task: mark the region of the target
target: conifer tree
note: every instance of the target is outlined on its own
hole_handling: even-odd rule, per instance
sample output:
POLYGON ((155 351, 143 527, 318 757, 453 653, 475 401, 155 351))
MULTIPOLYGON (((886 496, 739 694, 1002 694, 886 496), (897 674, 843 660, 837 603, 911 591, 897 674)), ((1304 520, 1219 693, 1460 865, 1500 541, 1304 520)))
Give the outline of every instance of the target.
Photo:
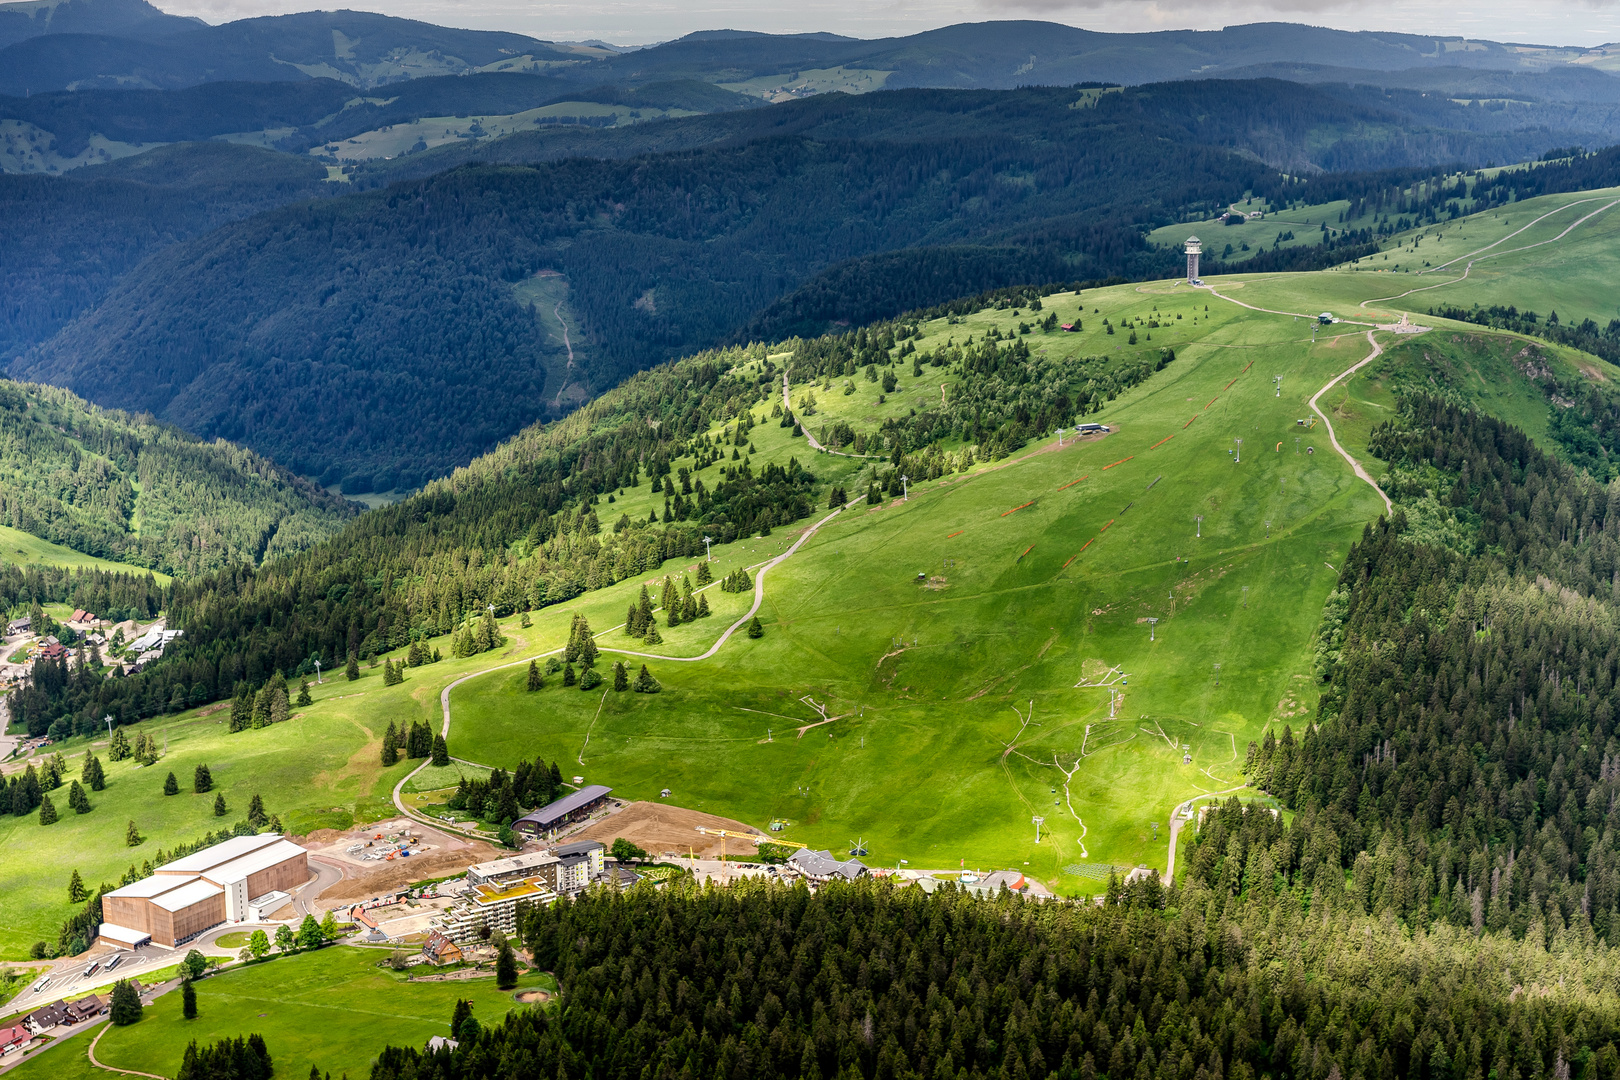
POLYGON ((699 564, 697 575, 697 584, 700 587, 710 584, 713 580, 712 573, 709 562, 706 560, 699 564))
POLYGON ((644 642, 648 645, 656 645, 661 644, 663 640, 655 623, 649 626, 644 642))
POLYGON ((216 793, 216 795, 213 811, 214 817, 223 817, 227 815, 228 811, 222 792, 216 793))
POLYGON ((763 637, 764 629, 757 615, 750 620, 747 629, 748 637, 757 639, 763 637))
POLYGON ((71 785, 69 796, 69 806, 78 814, 90 813, 91 807, 85 790, 78 781, 74 780, 71 785))
POLYGON ((653 694, 661 691, 661 684, 651 674, 646 665, 642 664, 638 675, 634 682, 633 688, 636 693, 653 694))
POLYGON ((310 685, 307 678, 301 678, 299 690, 295 703, 297 707, 306 707, 312 705, 312 699, 310 691, 310 685))
POLYGON ((433 738, 431 760, 432 766, 443 767, 450 765, 450 758, 445 740, 441 734, 436 734, 433 738))
POLYGON ((637 637, 638 610, 633 602, 628 606, 624 626, 624 631, 627 636, 637 637))
POLYGON ((261 794, 254 793, 250 801, 247 819, 250 825, 257 829, 263 828, 268 821, 261 794))
POLYGON ((56 809, 48 793, 42 795, 39 811, 39 824, 44 825, 52 825, 58 820, 56 809))
POLYGON ((178 794, 179 790, 177 779, 174 773, 170 771, 167 776, 163 786, 163 794, 167 796, 178 794))
POLYGON ((622 692, 629 689, 629 682, 627 670, 622 661, 616 661, 613 666, 613 691, 622 692))
POLYGON ((576 675, 572 663, 566 663, 563 670, 563 684, 565 687, 575 685, 577 681, 576 675))
POLYGON ((244 686, 236 694, 236 699, 231 704, 231 719, 226 729, 232 732, 244 731, 253 726, 253 692, 244 686))
POLYGON ((143 841, 137 826, 133 820, 129 820, 128 827, 126 833, 126 846, 132 847, 140 845, 143 841))
POLYGON ((128 980, 120 978, 114 986, 111 997, 110 1018, 113 1025, 126 1026, 140 1020, 142 1013, 142 1006, 138 993, 128 980))
POLYGON ((272 686, 270 690, 271 696, 269 714, 269 722, 273 724, 284 722, 289 718, 290 712, 287 689, 283 686, 272 686))
POLYGON ((75 904, 82 903, 89 897, 78 870, 75 868, 72 872, 68 886, 68 901, 75 904))
POLYGON ((360 672, 357 653, 350 651, 345 671, 346 677, 349 681, 357 681, 360 677, 360 672))
POLYGON ((698 598, 698 604, 696 614, 697 618, 705 618, 710 617, 712 613, 708 603, 706 594, 700 594, 698 598))
POLYGON ((251 724, 252 729, 260 729, 270 724, 271 706, 271 688, 267 685, 260 688, 254 697, 251 724))
POLYGON ((101 791, 105 789, 106 785, 104 769, 98 757, 91 756, 86 766, 84 778, 92 791, 101 791))
POLYGON ((679 595, 676 587, 671 577, 666 576, 662 587, 660 606, 665 610, 667 618, 667 625, 673 628, 680 624, 679 607, 679 595))
POLYGON ((198 1013, 197 1006, 196 992, 193 979, 187 978, 182 981, 182 998, 183 1018, 187 1020, 196 1019, 198 1013))
POLYGON ((537 660, 531 660, 528 667, 526 689, 531 692, 543 689, 543 678, 537 660))
POLYGON ((203 794, 211 790, 212 786, 211 775, 207 764, 198 764, 194 771, 194 793, 203 794))
POLYGON ((395 724, 391 721, 384 736, 381 751, 381 763, 383 767, 390 767, 396 764, 398 760, 398 734, 395 724))

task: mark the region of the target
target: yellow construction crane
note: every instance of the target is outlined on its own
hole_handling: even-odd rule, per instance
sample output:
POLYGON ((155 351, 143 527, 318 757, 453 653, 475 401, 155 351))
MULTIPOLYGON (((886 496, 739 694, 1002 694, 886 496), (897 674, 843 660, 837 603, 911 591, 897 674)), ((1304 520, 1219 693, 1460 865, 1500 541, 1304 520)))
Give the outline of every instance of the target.
POLYGON ((747 833, 697 826, 696 831, 706 835, 718 836, 721 841, 721 861, 725 862, 725 842, 727 838, 743 839, 758 845, 764 843, 778 844, 785 847, 798 848, 808 847, 805 843, 767 836, 751 832, 747 833))

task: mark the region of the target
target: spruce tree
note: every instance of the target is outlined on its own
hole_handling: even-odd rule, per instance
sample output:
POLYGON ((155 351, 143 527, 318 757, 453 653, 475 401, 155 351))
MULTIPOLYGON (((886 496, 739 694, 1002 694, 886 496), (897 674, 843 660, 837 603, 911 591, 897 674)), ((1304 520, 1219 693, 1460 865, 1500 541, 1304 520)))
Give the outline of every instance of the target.
POLYGON ((650 646, 661 644, 663 640, 655 623, 649 626, 644 642, 650 646))
POLYGON ((128 827, 126 833, 126 846, 132 847, 140 845, 143 841, 137 826, 133 820, 129 820, 128 827))
POLYGON ((398 759, 397 730, 392 720, 384 736, 381 751, 381 763, 383 767, 390 767, 396 764, 398 759))
POLYGON ((613 691, 622 692, 629 689, 629 682, 627 669, 622 661, 616 661, 613 666, 613 691))
POLYGON ((206 793, 212 789, 211 775, 206 764, 198 764, 194 771, 194 792, 200 794, 206 793))
POLYGON ((509 990, 515 987, 518 979, 517 963, 514 951, 509 943, 502 940, 497 958, 496 967, 497 988, 501 990, 509 990))
POLYGON ((138 993, 127 979, 119 979, 114 986, 111 997, 110 1018, 113 1025, 126 1026, 140 1020, 142 1013, 142 1006, 138 993))
POLYGON ((628 607, 624 625, 624 631, 627 636, 637 637, 638 610, 633 602, 628 607))
POLYGON ((182 996, 183 1018, 189 1020, 197 1019, 197 1006, 196 993, 193 979, 187 978, 182 981, 182 996))
POLYGON ((750 621, 747 627, 747 635, 751 638, 757 639, 763 637, 764 629, 756 614, 750 621))
POLYGON ((91 757, 90 764, 85 767, 85 782, 90 785, 90 791, 105 791, 107 786, 107 775, 101 766, 101 759, 97 757, 91 757))
POLYGON ((537 660, 531 660, 528 667, 526 690, 532 692, 543 689, 543 679, 537 660))
POLYGON ((458 999, 454 1007, 450 1024, 450 1028, 453 1034, 458 1031, 465 1020, 472 1015, 473 1007, 472 1002, 464 999, 458 999))
POLYGON ((78 870, 75 868, 72 872, 68 886, 68 902, 73 904, 82 903, 89 897, 78 870))
POLYGON ((297 707, 306 707, 312 705, 312 699, 310 691, 310 685, 307 678, 301 678, 299 690, 295 703, 297 707))
POLYGON ((270 693, 269 722, 273 724, 284 722, 288 719, 290 714, 288 695, 286 686, 271 686, 270 693))
POLYGON ((602 677, 594 668, 586 667, 582 671, 579 683, 580 689, 584 691, 592 690, 602 683, 602 677))
POLYGON ((216 793, 216 795, 213 811, 214 817, 223 817, 227 815, 228 811, 222 792, 216 793))
POLYGON ((360 677, 360 672, 357 653, 350 651, 345 671, 346 677, 349 681, 357 681, 360 677))
POLYGON ((577 681, 576 675, 572 663, 566 663, 563 670, 563 685, 566 687, 575 685, 577 681))
POLYGON ((679 595, 675 585, 670 577, 665 577, 661 597, 661 607, 666 611, 667 625, 672 628, 679 625, 680 621, 679 606, 679 595))
POLYGON ((709 607, 706 594, 700 594, 698 598, 698 604, 696 614, 698 618, 705 618, 710 617, 712 613, 709 607))
POLYGON ((431 761, 432 765, 439 767, 449 766, 450 758, 445 740, 441 734, 436 734, 433 739, 431 761))
POLYGON ((247 820, 256 829, 263 828, 267 823, 267 817, 262 798, 260 794, 256 793, 251 797, 247 820))
POLYGON ((713 580, 712 572, 709 564, 706 560, 700 564, 697 573, 697 583, 700 587, 710 584, 713 580))
POLYGON ((69 805, 78 815, 90 812, 91 808, 86 791, 76 779, 72 782, 69 794, 69 805))
POLYGON ((42 794, 39 812, 39 824, 44 825, 50 825, 55 823, 58 819, 56 810, 49 794, 42 794))
POLYGON ((634 683, 633 688, 636 693, 653 694, 661 691, 661 684, 651 674, 645 664, 643 664, 634 683))
POLYGON ((251 725, 253 706, 253 700, 251 692, 245 687, 237 694, 233 703, 229 725, 229 731, 233 733, 248 729, 251 725))
POLYGON ((170 771, 167 776, 163 786, 163 794, 169 796, 177 794, 179 790, 177 779, 174 773, 170 771))
POLYGON ((260 729, 268 725, 271 721, 271 688, 267 685, 260 688, 254 697, 253 703, 251 725, 252 729, 260 729))

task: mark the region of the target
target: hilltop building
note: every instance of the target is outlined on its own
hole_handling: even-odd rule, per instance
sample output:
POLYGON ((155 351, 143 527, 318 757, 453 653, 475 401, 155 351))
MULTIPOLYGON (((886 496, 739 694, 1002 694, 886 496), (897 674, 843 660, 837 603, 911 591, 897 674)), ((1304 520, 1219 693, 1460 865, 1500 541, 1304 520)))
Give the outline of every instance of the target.
POLYGON ((307 851, 276 833, 232 838, 158 867, 151 876, 104 894, 100 936, 131 947, 151 940, 173 948, 222 923, 244 921, 260 915, 269 905, 275 892, 284 894, 305 884, 309 877, 307 851))
POLYGON ((590 785, 536 810, 514 821, 511 827, 514 831, 531 837, 552 834, 563 826, 585 818, 606 804, 611 789, 602 785, 590 785))
POLYGON ((1199 273, 1199 266, 1201 251, 1201 241, 1195 235, 1188 238, 1185 244, 1185 251, 1187 263, 1187 282, 1194 285, 1201 284, 1199 273))

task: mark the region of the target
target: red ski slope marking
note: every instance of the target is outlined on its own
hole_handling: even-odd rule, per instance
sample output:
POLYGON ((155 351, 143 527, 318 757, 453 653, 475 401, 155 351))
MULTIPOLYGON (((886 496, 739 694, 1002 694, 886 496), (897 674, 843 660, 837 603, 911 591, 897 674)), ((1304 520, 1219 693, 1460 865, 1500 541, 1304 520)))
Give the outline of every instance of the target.
POLYGON ((1083 476, 1064 485, 1057 489, 1058 491, 1062 491, 1083 481, 1089 478, 1088 474, 1087 476, 1083 476))
POLYGON ((1031 501, 1014 508, 1003 513, 1000 517, 1005 517, 1020 510, 1028 507, 1032 505, 1034 500, 1031 501))
POLYGON ((1162 445, 1175 437, 1175 434, 1168 436, 1149 447, 1150 450, 1162 445))
POLYGON ((1129 456, 1129 457, 1122 459, 1103 467, 1105 471, 1125 462, 1133 459, 1134 455, 1129 456))

